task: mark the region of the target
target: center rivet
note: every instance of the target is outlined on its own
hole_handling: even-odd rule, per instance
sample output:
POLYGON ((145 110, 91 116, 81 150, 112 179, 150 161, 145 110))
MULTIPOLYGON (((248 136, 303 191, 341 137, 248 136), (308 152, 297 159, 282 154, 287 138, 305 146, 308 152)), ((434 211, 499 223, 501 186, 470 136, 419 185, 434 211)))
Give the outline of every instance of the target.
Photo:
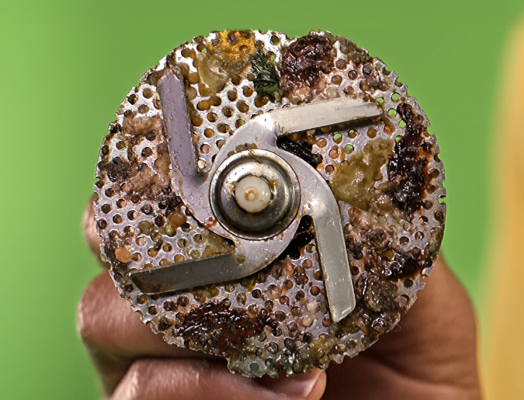
POLYGON ((262 178, 252 175, 242 178, 237 184, 235 190, 235 199, 239 207, 249 213, 257 213, 263 211, 271 204, 272 198, 271 190, 267 181, 262 178))
POLYGON ((240 237, 252 239, 268 238, 276 235, 283 231, 295 219, 300 203, 300 187, 295 172, 284 159, 272 152, 261 149, 252 149, 235 153, 223 161, 216 170, 210 183, 210 199, 213 212, 218 222, 231 233, 240 237))

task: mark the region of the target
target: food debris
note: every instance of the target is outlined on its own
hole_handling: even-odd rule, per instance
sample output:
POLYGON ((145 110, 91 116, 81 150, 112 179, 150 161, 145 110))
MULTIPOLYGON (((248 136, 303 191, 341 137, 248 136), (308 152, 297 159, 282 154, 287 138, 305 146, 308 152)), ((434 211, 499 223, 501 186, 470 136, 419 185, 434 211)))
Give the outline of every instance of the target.
POLYGON ((256 91, 259 96, 267 95, 279 100, 281 96, 279 83, 280 79, 275 67, 272 63, 268 61, 266 56, 262 51, 258 50, 252 61, 252 67, 255 74, 254 85, 256 91))

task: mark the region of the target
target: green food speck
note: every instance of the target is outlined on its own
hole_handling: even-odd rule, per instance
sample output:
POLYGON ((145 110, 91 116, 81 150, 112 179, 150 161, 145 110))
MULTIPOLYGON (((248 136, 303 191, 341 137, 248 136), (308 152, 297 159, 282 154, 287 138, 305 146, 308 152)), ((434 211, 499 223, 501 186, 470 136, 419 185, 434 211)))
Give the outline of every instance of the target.
POLYGON ((256 91, 259 96, 268 95, 273 97, 278 100, 280 97, 280 87, 279 83, 280 79, 275 67, 271 62, 269 62, 265 54, 259 49, 253 58, 252 63, 253 72, 255 73, 254 86, 256 91))

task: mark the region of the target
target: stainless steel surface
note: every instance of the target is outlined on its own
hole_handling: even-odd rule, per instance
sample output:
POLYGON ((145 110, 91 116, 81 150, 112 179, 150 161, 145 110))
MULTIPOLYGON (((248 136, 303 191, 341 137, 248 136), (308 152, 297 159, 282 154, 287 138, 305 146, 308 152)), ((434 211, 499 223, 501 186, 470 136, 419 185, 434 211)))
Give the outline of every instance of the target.
POLYGON ((275 122, 278 136, 333 125, 355 121, 359 121, 363 119, 382 116, 383 111, 376 103, 366 102, 360 99, 356 99, 345 97, 320 101, 299 106, 289 107, 275 111, 267 116, 275 122))
MULTIPOLYGON (((202 185, 205 178, 206 177, 199 173, 198 162, 195 152, 190 122, 187 111, 187 107, 183 81, 176 77, 174 73, 171 71, 163 77, 161 82, 158 87, 161 103, 167 105, 162 110, 168 129, 168 146, 170 150, 170 154, 172 166, 176 166, 174 171, 178 173, 176 177, 177 181, 176 183, 182 190, 187 187, 184 184, 184 180, 188 180, 194 185, 202 185)), ((180 193, 189 202, 196 200, 191 191, 180 193)))
POLYGON ((179 263, 143 270, 131 272, 130 275, 131 280, 146 294, 151 295, 171 292, 203 285, 213 283, 218 276, 223 275, 223 281, 228 280, 230 275, 229 268, 237 268, 238 263, 232 252, 223 255, 195 260, 190 260, 179 263), (181 269, 185 270, 183 274, 178 271, 181 269))
POLYGON ((345 318, 355 307, 356 302, 350 268, 347 258, 346 247, 337 202, 333 196, 326 196, 326 188, 318 182, 316 186, 312 183, 312 187, 304 190, 318 190, 322 195, 313 196, 306 206, 307 211, 313 220, 320 257, 320 264, 322 268, 331 317, 333 321, 338 322, 345 318))

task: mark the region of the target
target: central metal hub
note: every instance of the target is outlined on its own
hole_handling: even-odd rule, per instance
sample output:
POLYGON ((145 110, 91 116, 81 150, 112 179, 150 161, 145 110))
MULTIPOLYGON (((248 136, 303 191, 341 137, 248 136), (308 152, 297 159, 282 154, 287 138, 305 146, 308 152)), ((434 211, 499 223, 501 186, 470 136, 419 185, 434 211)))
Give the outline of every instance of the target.
POLYGON ((288 163, 274 153, 264 150, 256 149, 237 153, 228 158, 218 167, 211 181, 210 198, 213 211, 219 223, 234 235, 248 239, 259 239, 271 237, 285 230, 296 216, 300 202, 300 187, 295 173, 288 163))

